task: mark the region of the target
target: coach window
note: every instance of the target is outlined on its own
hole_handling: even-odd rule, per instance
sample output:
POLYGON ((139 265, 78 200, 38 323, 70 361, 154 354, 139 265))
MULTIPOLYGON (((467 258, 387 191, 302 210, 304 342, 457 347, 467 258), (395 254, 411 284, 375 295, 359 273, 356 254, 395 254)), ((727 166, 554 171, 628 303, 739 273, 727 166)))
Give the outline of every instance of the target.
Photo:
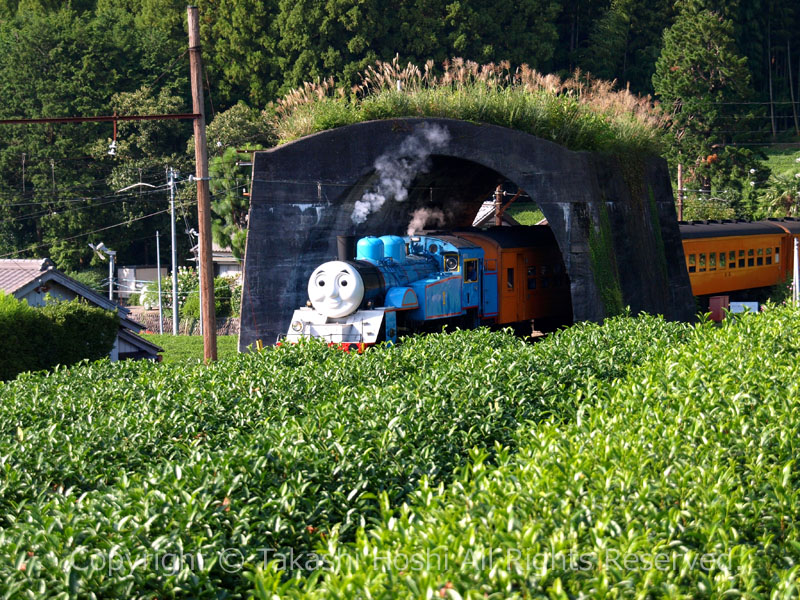
POLYGON ((507 268, 507 289, 509 290, 513 290, 514 288, 514 268, 507 268))
POLYGON ((699 256, 699 271, 702 272, 706 271, 706 254, 704 253, 700 253, 699 256))
POLYGON ((736 266, 736 255, 735 251, 730 251, 728 256, 729 260, 728 260, 730 269, 731 268, 735 268, 736 266))
POLYGON ((766 251, 766 265, 771 265, 772 263, 772 248, 767 248, 766 251))
POLYGON ((764 262, 763 256, 764 252, 763 248, 758 248, 757 253, 757 266, 763 266, 764 262))
POLYGON ((740 268, 744 268, 745 266, 745 257, 744 259, 745 254, 744 250, 739 250, 738 259, 738 267, 740 268))
POLYGON ((470 283, 477 282, 478 276, 477 259, 468 259, 464 261, 464 279, 465 283, 470 283))
POLYGON ((709 253, 709 271, 713 271, 716 270, 716 254, 716 252, 709 253))
POLYGON ((751 267, 755 266, 755 262, 754 255, 755 254, 754 249, 749 249, 748 252, 747 266, 751 267))
POLYGON ((721 269, 725 269, 726 267, 726 251, 725 253, 724 251, 719 253, 719 268, 721 269))
POLYGON ((529 266, 527 269, 527 288, 530 290, 536 289, 536 266, 529 266))
POLYGON ((690 254, 688 258, 688 270, 691 274, 692 273, 696 272, 696 255, 694 254, 690 254))
POLYGON ((774 262, 778 265, 780 261, 779 256, 779 251, 780 253, 779 247, 775 247, 774 254, 774 262))

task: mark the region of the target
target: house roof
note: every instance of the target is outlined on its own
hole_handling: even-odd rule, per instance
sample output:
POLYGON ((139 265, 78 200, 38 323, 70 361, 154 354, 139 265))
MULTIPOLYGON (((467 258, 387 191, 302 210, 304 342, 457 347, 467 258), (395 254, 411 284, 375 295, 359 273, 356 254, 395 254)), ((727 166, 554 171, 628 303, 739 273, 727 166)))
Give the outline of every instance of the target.
POLYGON ((130 310, 116 303, 81 283, 69 277, 58 270, 50 259, 0 259, 0 289, 19 298, 23 298, 35 288, 41 286, 50 281, 54 281, 95 305, 107 310, 117 310, 120 317, 121 325, 138 332, 146 328, 143 325, 129 318, 130 310))
MULTIPOLYGON (((212 242, 212 262, 218 264, 229 264, 236 265, 240 264, 240 261, 234 257, 231 248, 222 247, 214 242, 212 242)), ((196 262, 199 254, 199 244, 195 244, 190 250, 195 257, 188 259, 189 261, 196 262)))
POLYGON ((19 289, 25 286, 38 277, 50 268, 54 268, 54 265, 50 259, 4 259, 0 260, 0 289, 9 294, 13 294, 19 289))
MULTIPOLYGON (((493 200, 486 200, 481 206, 473 221, 473 227, 479 227, 483 225, 494 225, 495 221, 495 214, 496 208, 493 200)), ((505 211, 502 216, 502 222, 507 225, 512 226, 517 226, 521 224, 505 211)))
POLYGON ((120 329, 119 336, 121 339, 140 349, 154 355, 164 351, 161 347, 138 335, 125 329, 120 329))

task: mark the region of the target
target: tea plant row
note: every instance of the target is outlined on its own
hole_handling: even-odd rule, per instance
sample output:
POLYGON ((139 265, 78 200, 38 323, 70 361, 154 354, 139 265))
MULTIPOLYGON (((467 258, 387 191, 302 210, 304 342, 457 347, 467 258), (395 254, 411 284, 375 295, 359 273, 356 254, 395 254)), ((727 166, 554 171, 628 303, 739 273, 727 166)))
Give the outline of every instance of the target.
POLYGON ((527 439, 518 437, 519 424, 571 424, 599 383, 612 381, 661 356, 692 333, 687 326, 643 317, 614 319, 604 326, 582 324, 533 346, 503 333, 476 331, 409 339, 401 346, 351 355, 315 342, 242 356, 210 366, 94 363, 16 379, 0 389, 0 590, 4 596, 45 597, 246 597, 253 591, 252 574, 263 567, 266 549, 303 556, 329 540, 354 541, 357 531, 379 522, 386 510, 397 510, 424 486, 451 483, 468 463, 472 448, 482 448, 488 465, 527 439), (240 559, 235 569, 224 560, 231 549, 240 559))
POLYGON ((408 504, 399 510, 384 497, 381 524, 360 531, 354 545, 334 538, 318 548, 325 570, 312 577, 288 577, 275 560, 254 579, 258 598, 465 598, 798 598, 800 574, 800 319, 797 311, 783 309, 726 323, 722 328, 698 326, 685 341, 631 372, 622 380, 587 389, 574 419, 551 418, 518 429, 511 445, 494 449, 494 466, 487 464, 487 450, 473 451, 470 462, 448 486, 425 478, 408 504))

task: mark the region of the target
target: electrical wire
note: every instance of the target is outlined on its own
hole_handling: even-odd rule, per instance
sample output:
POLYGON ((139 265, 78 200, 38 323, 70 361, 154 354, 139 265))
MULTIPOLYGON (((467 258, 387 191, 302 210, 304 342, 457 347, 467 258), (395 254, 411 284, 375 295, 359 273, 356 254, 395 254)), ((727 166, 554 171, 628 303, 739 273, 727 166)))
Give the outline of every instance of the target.
POLYGON ((181 60, 185 56, 188 54, 189 49, 187 48, 166 67, 158 77, 154 80, 152 82, 148 87, 152 87, 174 67, 177 62, 181 60))
MULTIPOLYGON (((83 184, 65 187, 58 187, 54 188, 48 187, 47 191, 66 192, 72 192, 76 190, 88 190, 101 187, 108 188, 108 177, 91 181, 83 184)), ((0 197, 5 196, 5 197, 32 196, 42 193, 42 190, 31 189, 30 191, 20 192, 16 192, 8 190, 4 191, 0 191, 0 197)), ((151 174, 154 175, 161 172, 160 167, 152 167, 147 169, 142 169, 142 175, 148 174, 148 180, 151 174)), ((150 183, 143 178, 140 182, 150 183)), ((162 186, 167 184, 158 184, 162 186)))
MULTIPOLYGON (((161 214, 169 212, 169 208, 158 211, 110 225, 64 238, 60 241, 69 241, 103 231, 109 230, 124 225, 129 225, 134 222, 142 220, 161 214)), ((44 247, 52 245, 48 242, 39 244, 15 251, 4 254, 0 254, 0 258, 5 258, 10 257, 44 247)))
MULTIPOLYGON (((133 218, 127 219, 118 223, 73 235, 62 239, 61 241, 69 241, 125 225, 126 225, 158 215, 170 212, 169 208, 133 218)), ((0 258, 4 259, 28 252, 37 249, 50 246, 52 243, 46 242, 4 254, 0 254, 0 258)), ((183 198, 177 197, 182 212, 187 234, 190 232, 186 207, 196 205, 196 201, 184 202, 183 198)), ((240 185, 216 192, 219 194, 223 194, 235 189, 241 188, 246 186, 240 185)), ((151 236, 146 236, 132 241, 138 241, 142 239, 146 239, 151 236)), ((91 207, 78 207, 78 209, 95 208, 94 206, 91 207)), ((114 199, 113 201, 127 200, 126 198, 121 199, 114 199)), ((160 193, 153 191, 148 191, 147 193, 160 193)), ((189 235, 190 243, 194 242, 189 235)))
MULTIPOLYGON (((85 200, 89 201, 99 201, 95 204, 80 206, 74 206, 60 210, 54 209, 48 209, 11 218, 5 219, 6 222, 17 222, 50 215, 57 215, 91 209, 95 209, 112 204, 120 202, 144 202, 163 201, 163 198, 142 198, 127 196, 120 198, 109 196, 85 200), (105 200, 104 202, 99 200, 105 200)), ((55 204, 61 201, 56 201, 55 204)))
MULTIPOLYGON (((62 210, 42 211, 9 219, 6 219, 6 222, 17 222, 26 221, 31 219, 51 217, 71 213, 79 212, 85 210, 92 210, 96 209, 120 202, 125 202, 130 200, 124 199, 120 200, 112 199, 107 201, 87 206, 80 206, 68 208, 62 210)), ((147 199, 151 202, 156 201, 161 199, 147 199)))
POLYGON ((11 208, 25 206, 39 206, 55 204, 74 203, 79 203, 104 200, 109 198, 113 198, 119 201, 150 201, 148 200, 141 200, 141 197, 150 195, 163 194, 167 185, 158 186, 158 189, 153 189, 136 192, 128 193, 121 195, 113 193, 100 196, 82 196, 74 198, 64 198, 56 196, 46 200, 28 202, 8 203, 0 205, 0 208, 11 208))

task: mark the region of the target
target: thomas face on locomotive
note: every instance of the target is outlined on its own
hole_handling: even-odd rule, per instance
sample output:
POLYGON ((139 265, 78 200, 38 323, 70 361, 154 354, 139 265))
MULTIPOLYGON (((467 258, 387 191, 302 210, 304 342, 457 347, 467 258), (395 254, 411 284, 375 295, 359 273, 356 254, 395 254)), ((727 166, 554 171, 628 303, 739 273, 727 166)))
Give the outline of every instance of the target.
POLYGON ((356 311, 364 298, 364 284, 360 275, 351 264, 341 261, 329 261, 317 267, 310 277, 308 285, 308 295, 313 307, 320 313, 332 318, 343 317, 356 311))

